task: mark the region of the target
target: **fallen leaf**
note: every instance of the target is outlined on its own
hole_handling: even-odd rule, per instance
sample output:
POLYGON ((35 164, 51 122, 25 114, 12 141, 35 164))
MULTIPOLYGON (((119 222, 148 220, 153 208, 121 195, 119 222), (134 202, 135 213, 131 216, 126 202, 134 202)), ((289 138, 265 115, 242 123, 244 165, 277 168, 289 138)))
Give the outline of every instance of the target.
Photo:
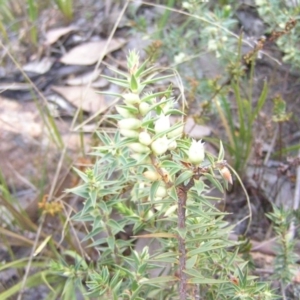
POLYGON ((25 83, 12 82, 8 82, 10 83, 0 83, 0 92, 7 90, 18 90, 16 91, 23 90, 29 90, 33 87, 29 84, 25 83))
POLYGON ((86 87, 80 86, 74 86, 70 87, 62 86, 52 86, 51 89, 56 92, 62 96, 72 104, 78 108, 82 108, 85 112, 95 113, 101 109, 102 110, 107 106, 105 102, 104 96, 99 94, 95 90, 91 88, 87 89, 86 87))
POLYGON ((9 132, 17 134, 21 134, 25 136, 29 136, 33 138, 39 138, 42 132, 42 126, 38 121, 34 112, 28 111, 24 111, 23 107, 19 103, 8 100, 4 98, 0 98, 0 127, 2 132, 9 132))
POLYGON ((95 81, 92 83, 92 87, 96 88, 100 89, 98 88, 103 88, 108 86, 109 85, 109 81, 104 78, 99 78, 99 79, 95 81))
POLYGON ((94 71, 82 74, 78 76, 67 79, 66 82, 69 85, 73 85, 71 86, 78 85, 83 85, 88 84, 91 80, 92 82, 95 81, 99 76, 101 71, 99 69, 98 71, 94 71))
MULTIPOLYGON (((87 65, 91 65, 96 63, 100 57, 105 46, 108 41, 98 41, 96 42, 91 42, 80 45, 72 49, 61 57, 60 61, 65 64, 87 65)), ((122 47, 126 43, 125 39, 117 38, 116 39, 112 39, 107 48, 105 52, 105 55, 118 49, 122 47)))
POLYGON ((61 37, 73 31, 76 31, 78 28, 74 26, 69 26, 67 27, 57 28, 49 30, 46 34, 46 39, 45 43, 46 45, 50 45, 54 43, 61 37))
POLYGON ((45 57, 40 60, 36 60, 32 61, 27 64, 23 66, 23 70, 27 72, 32 72, 40 74, 44 74, 48 71, 49 71, 53 64, 53 59, 52 59, 49 57, 45 57))

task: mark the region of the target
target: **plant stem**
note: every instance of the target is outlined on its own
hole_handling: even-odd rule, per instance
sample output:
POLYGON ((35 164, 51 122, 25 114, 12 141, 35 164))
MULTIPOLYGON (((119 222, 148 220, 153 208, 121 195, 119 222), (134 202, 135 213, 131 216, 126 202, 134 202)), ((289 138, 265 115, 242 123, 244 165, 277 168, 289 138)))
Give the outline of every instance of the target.
POLYGON ((186 189, 182 186, 177 188, 178 200, 178 224, 179 234, 178 238, 179 258, 179 294, 180 300, 186 300, 187 298, 187 277, 185 272, 184 272, 186 268, 186 255, 185 238, 183 238, 180 234, 184 231, 186 224, 186 204, 187 194, 186 189))

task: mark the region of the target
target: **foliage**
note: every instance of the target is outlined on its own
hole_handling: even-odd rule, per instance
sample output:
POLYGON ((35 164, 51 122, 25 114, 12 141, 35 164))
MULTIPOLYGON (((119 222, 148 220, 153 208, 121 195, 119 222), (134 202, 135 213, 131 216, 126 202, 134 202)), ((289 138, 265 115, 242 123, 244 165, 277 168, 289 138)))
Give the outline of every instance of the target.
MULTIPOLYGON (((283 32, 287 31, 286 24, 291 20, 299 20, 299 16, 300 8, 299 4, 293 4, 293 1, 286 1, 282 2, 261 0, 256 0, 255 3, 257 7, 258 12, 263 21, 269 25, 266 33, 272 34, 272 31, 283 32)), ((290 34, 283 34, 275 41, 284 54, 283 60, 291 64, 293 68, 299 68, 300 64, 299 36, 300 23, 298 22, 293 30, 288 33, 290 34)))
POLYGON ((286 286, 290 284, 295 276, 296 276, 298 255, 295 254, 295 241, 293 238, 293 227, 292 225, 295 220, 293 212, 279 208, 273 205, 273 212, 266 215, 272 222, 274 226, 274 230, 278 239, 278 244, 276 252, 276 256, 274 264, 274 279, 280 280, 281 284, 282 293, 285 294, 285 290, 286 286))
POLYGON ((182 137, 183 124, 181 118, 182 112, 173 108, 174 100, 169 89, 161 92, 151 93, 148 89, 153 83, 161 81, 171 75, 158 76, 158 71, 152 66, 146 68, 147 61, 140 65, 137 52, 130 52, 128 58, 128 74, 115 70, 118 78, 106 77, 112 82, 125 88, 127 92, 118 96, 123 99, 123 104, 116 107, 119 114, 110 117, 118 123, 118 129, 113 136, 99 131, 100 146, 95 148, 92 154, 98 158, 94 167, 84 172, 76 171, 84 183, 69 191, 85 199, 83 208, 73 217, 73 221, 85 223, 90 230, 84 240, 89 242, 89 246, 97 250, 99 258, 95 264, 81 269, 84 258, 76 257, 78 263, 68 271, 62 266, 56 265, 55 270, 56 274, 68 278, 67 282, 77 274, 84 272, 87 278, 81 277, 88 289, 88 295, 102 299, 174 299, 188 299, 199 296, 209 299, 273 299, 272 294, 264 284, 258 284, 252 276, 247 275, 247 264, 238 255, 237 243, 230 241, 228 237, 232 229, 223 219, 225 215, 212 204, 214 199, 209 194, 210 188, 218 188, 222 193, 231 181, 231 176, 224 160, 224 150, 221 142, 218 158, 205 151, 203 142, 182 137), (149 240, 141 250, 134 249, 140 238, 149 240), (169 119, 170 115, 179 115, 179 121, 171 127, 169 119), (130 229, 130 239, 119 238, 130 229), (152 248, 152 243, 158 243, 158 247, 152 248))
MULTIPOLYGON (((196 102, 191 106, 200 108, 194 118, 199 123, 204 122, 217 113, 223 125, 226 135, 224 146, 229 155, 228 158, 230 162, 242 177, 253 150, 253 139, 257 125, 257 118, 264 105, 268 95, 268 84, 267 80, 260 88, 260 95, 258 95, 257 88, 254 84, 255 76, 255 61, 257 57, 261 57, 265 39, 253 38, 235 34, 237 27, 236 9, 241 8, 241 4, 234 1, 222 1, 222 5, 208 1, 189 1, 181 2, 186 18, 179 27, 170 25, 164 29, 161 36, 163 52, 169 56, 169 60, 174 62, 180 73, 185 74, 182 81, 189 92, 189 102, 196 102), (218 75, 213 78, 204 77, 197 61, 205 57, 223 76, 218 75), (215 54, 208 56, 207 53, 215 54)), ((290 7, 286 4, 274 1, 256 1, 258 13, 267 25, 265 33, 269 35, 268 40, 276 42, 286 54, 284 59, 292 63, 294 68, 298 67, 297 58, 299 24, 296 23, 299 7, 290 7)), ((179 14, 183 12, 172 9, 179 14)))

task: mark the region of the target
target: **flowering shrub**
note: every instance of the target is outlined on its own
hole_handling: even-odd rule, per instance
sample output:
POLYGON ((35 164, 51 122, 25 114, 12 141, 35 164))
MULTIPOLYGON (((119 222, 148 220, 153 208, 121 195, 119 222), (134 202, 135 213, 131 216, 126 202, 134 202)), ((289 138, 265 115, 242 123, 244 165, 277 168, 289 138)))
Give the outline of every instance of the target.
POLYGON ((146 68, 147 61, 140 65, 138 53, 130 52, 128 58, 128 74, 116 71, 122 78, 107 78, 112 82, 125 88, 129 92, 119 95, 124 101, 116 107, 118 114, 110 117, 116 121, 118 128, 115 134, 111 136, 104 132, 99 134, 101 145, 92 152, 99 158, 93 168, 85 172, 77 171, 84 183, 80 186, 73 188, 72 192, 85 198, 84 206, 72 219, 76 221, 87 223, 88 234, 84 240, 90 242, 89 246, 97 250, 99 256, 93 267, 83 268, 77 257, 75 279, 85 283, 88 289, 87 294, 102 299, 195 299, 200 296, 206 299, 274 299, 265 285, 255 283, 252 277, 247 278, 247 264, 238 255, 237 243, 229 240, 229 235, 232 229, 223 219, 224 214, 213 205, 213 201, 218 200, 209 194, 214 187, 224 193, 226 186, 233 181, 230 172, 224 160, 224 151, 221 142, 218 158, 207 152, 202 141, 196 141, 183 136, 182 112, 174 108, 175 102, 169 90, 155 93, 145 93, 144 88, 169 76, 155 77, 154 67, 146 68), (171 126, 170 115, 179 115, 179 121, 171 126), (135 245, 146 238, 146 246, 139 250, 135 245), (120 238, 127 230, 131 231, 128 239, 120 238), (156 243, 157 247, 152 247, 152 243, 156 243))

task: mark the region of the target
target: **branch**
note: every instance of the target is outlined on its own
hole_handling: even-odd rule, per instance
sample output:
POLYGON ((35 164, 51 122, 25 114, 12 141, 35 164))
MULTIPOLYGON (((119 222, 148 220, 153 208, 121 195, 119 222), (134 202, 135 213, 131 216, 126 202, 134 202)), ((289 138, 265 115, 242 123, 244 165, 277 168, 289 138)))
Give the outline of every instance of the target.
MULTIPOLYGON (((178 236, 179 264, 179 292, 180 300, 186 300, 187 298, 187 276, 185 272, 186 266, 186 254, 185 239, 181 237, 180 233, 178 236)), ((182 186, 181 186, 177 188, 178 202, 178 226, 179 232, 183 232, 186 227, 186 207, 187 193, 186 189, 182 186)))

